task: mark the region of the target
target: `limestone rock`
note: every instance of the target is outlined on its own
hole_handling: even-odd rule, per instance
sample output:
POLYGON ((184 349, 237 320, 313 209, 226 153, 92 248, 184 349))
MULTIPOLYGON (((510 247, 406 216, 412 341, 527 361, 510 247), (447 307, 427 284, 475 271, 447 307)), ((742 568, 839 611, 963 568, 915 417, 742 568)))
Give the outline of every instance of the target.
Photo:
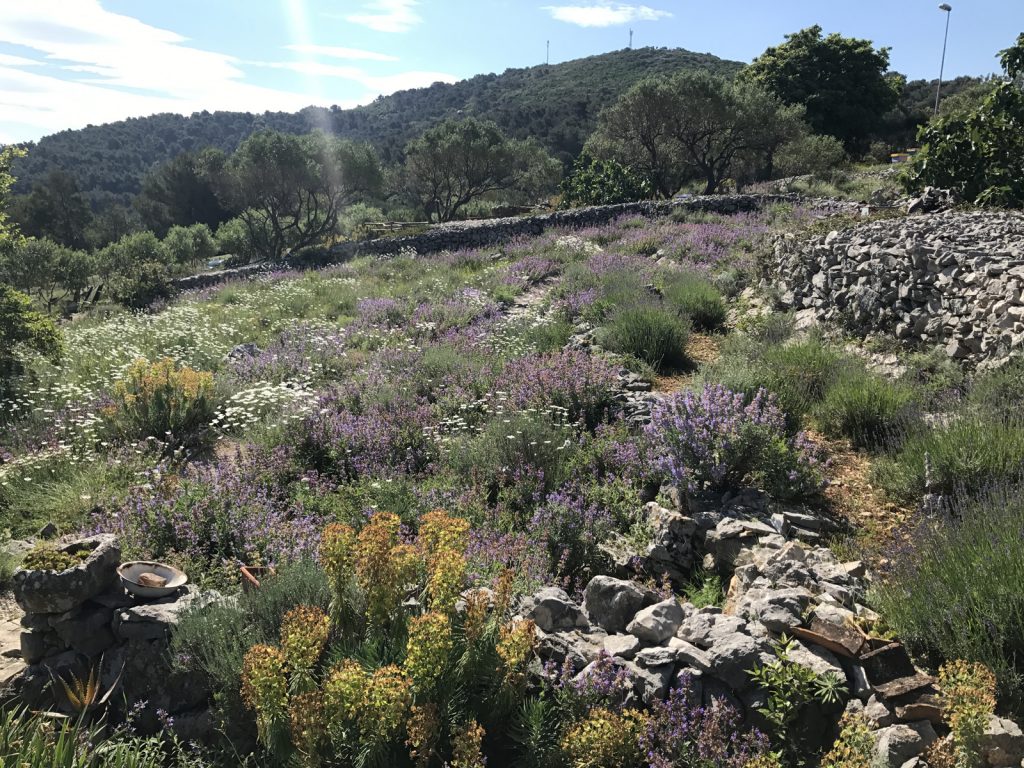
POLYGON ((70 543, 65 548, 91 548, 89 556, 81 564, 62 572, 31 570, 18 570, 13 577, 13 589, 16 602, 28 613, 62 613, 80 605, 90 598, 104 591, 116 577, 116 568, 120 561, 121 551, 113 534, 100 534, 70 543))
POLYGON ((587 628, 589 623, 578 605, 570 599, 565 591, 557 587, 546 587, 523 599, 519 612, 524 617, 533 620, 540 629, 546 632, 587 628))
POLYGON ((672 637, 678 629, 684 618, 683 610, 675 598, 671 598, 639 611, 628 625, 626 631, 644 642, 651 644, 658 644, 672 637))
POLYGON ((1020 765, 1024 759, 1024 733, 1019 725, 1008 719, 990 715, 981 742, 981 750, 989 766, 993 768, 1014 768, 1020 765))
POLYGON ((898 768, 912 758, 921 754, 933 743, 937 740, 937 736, 930 722, 924 721, 919 723, 899 724, 880 729, 874 733, 876 742, 875 755, 880 764, 892 768, 898 768))
POLYGON ((645 606, 657 602, 657 594, 643 588, 633 582, 606 576, 595 576, 586 586, 584 596, 584 610, 591 621, 610 633, 621 633, 637 612, 645 606))

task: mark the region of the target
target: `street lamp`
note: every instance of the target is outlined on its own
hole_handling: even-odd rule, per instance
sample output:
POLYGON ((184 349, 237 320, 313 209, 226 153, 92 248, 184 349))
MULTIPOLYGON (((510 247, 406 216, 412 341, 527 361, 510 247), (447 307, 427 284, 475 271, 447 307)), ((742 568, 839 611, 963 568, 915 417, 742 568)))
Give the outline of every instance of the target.
POLYGON ((939 9, 947 14, 945 34, 943 48, 942 61, 940 69, 940 75, 937 89, 934 113, 938 114, 944 70, 944 66, 946 55, 946 51, 948 40, 948 35, 952 6, 946 2, 939 5, 939 9))

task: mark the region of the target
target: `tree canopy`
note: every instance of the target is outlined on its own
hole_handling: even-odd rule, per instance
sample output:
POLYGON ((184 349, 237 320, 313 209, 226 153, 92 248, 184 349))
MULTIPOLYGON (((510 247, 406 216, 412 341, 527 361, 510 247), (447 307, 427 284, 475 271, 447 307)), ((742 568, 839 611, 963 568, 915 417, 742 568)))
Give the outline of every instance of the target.
POLYGON ((145 177, 140 194, 135 201, 135 206, 147 228, 162 236, 173 226, 188 226, 192 224, 204 224, 212 229, 232 217, 217 198, 206 161, 211 157, 208 150, 202 153, 185 152, 157 168, 145 177))
POLYGON ((51 171, 42 181, 36 183, 29 195, 17 200, 12 212, 12 218, 16 219, 23 234, 34 237, 47 237, 58 243, 73 248, 83 248, 87 246, 86 231, 93 218, 88 202, 82 193, 75 178, 66 172, 60 169, 51 171))
POLYGON ((542 180, 547 177, 553 187, 560 172, 559 164, 550 158, 536 142, 510 139, 492 122, 468 118, 460 121, 449 120, 427 131, 407 145, 405 172, 407 190, 431 217, 443 222, 451 220, 467 204, 491 192, 529 187, 539 189, 544 186, 542 180))
POLYGON ((922 146, 911 167, 906 182, 908 189, 918 190, 926 186, 950 187, 966 200, 976 204, 1018 208, 1024 207, 1024 73, 1024 34, 1020 34, 1014 45, 1000 53, 1000 57, 1006 78, 992 89, 977 107, 941 117, 921 130, 919 137, 922 146))
POLYGON ((731 81, 725 78, 704 73, 683 72, 670 79, 651 79, 638 84, 601 115, 598 128, 587 147, 596 157, 610 159, 643 175, 657 194, 664 197, 672 196, 686 180, 698 178, 705 182, 705 193, 714 193, 730 175, 742 165, 770 164, 774 150, 804 131, 799 108, 787 107, 775 97, 752 83, 731 81))
POLYGON ((369 146, 327 136, 318 132, 299 137, 274 131, 263 131, 247 138, 232 156, 219 162, 210 160, 219 167, 213 170, 219 197, 226 206, 235 211, 246 226, 253 246, 265 258, 278 259, 289 249, 296 249, 319 242, 335 229, 341 209, 358 199, 379 196, 382 182, 381 170, 376 154, 369 146))
POLYGON ((889 48, 876 49, 871 41, 844 37, 836 33, 825 36, 821 27, 816 25, 786 36, 785 43, 768 49, 741 73, 741 78, 761 85, 790 105, 802 105, 806 110, 806 119, 815 132, 834 136, 842 141, 849 151, 863 151, 885 114, 897 105, 904 82, 902 78, 888 78, 889 48))

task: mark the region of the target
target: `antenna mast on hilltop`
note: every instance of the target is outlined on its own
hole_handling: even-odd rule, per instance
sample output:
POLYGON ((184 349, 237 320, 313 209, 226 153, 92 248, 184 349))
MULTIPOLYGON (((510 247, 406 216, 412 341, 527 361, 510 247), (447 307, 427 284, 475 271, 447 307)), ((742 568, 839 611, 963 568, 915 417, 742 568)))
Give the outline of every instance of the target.
POLYGON ((550 59, 550 40, 546 41, 546 65, 549 65, 550 59))
POLYGON ((633 44, 633 36, 634 32, 631 28, 629 31, 629 44, 628 49, 632 50, 633 44))

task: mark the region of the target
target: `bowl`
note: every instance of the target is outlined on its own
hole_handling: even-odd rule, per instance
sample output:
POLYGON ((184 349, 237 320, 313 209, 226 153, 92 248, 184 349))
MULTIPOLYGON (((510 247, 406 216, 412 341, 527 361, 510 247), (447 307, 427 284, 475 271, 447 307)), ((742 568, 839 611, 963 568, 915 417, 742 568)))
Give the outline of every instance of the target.
POLYGON ((129 593, 142 598, 156 598, 165 597, 174 593, 187 582, 187 575, 175 567, 159 563, 147 561, 134 561, 122 563, 118 568, 117 572, 124 587, 129 593), (137 582, 139 578, 143 573, 152 573, 167 580, 166 584, 161 587, 146 586, 137 582))

